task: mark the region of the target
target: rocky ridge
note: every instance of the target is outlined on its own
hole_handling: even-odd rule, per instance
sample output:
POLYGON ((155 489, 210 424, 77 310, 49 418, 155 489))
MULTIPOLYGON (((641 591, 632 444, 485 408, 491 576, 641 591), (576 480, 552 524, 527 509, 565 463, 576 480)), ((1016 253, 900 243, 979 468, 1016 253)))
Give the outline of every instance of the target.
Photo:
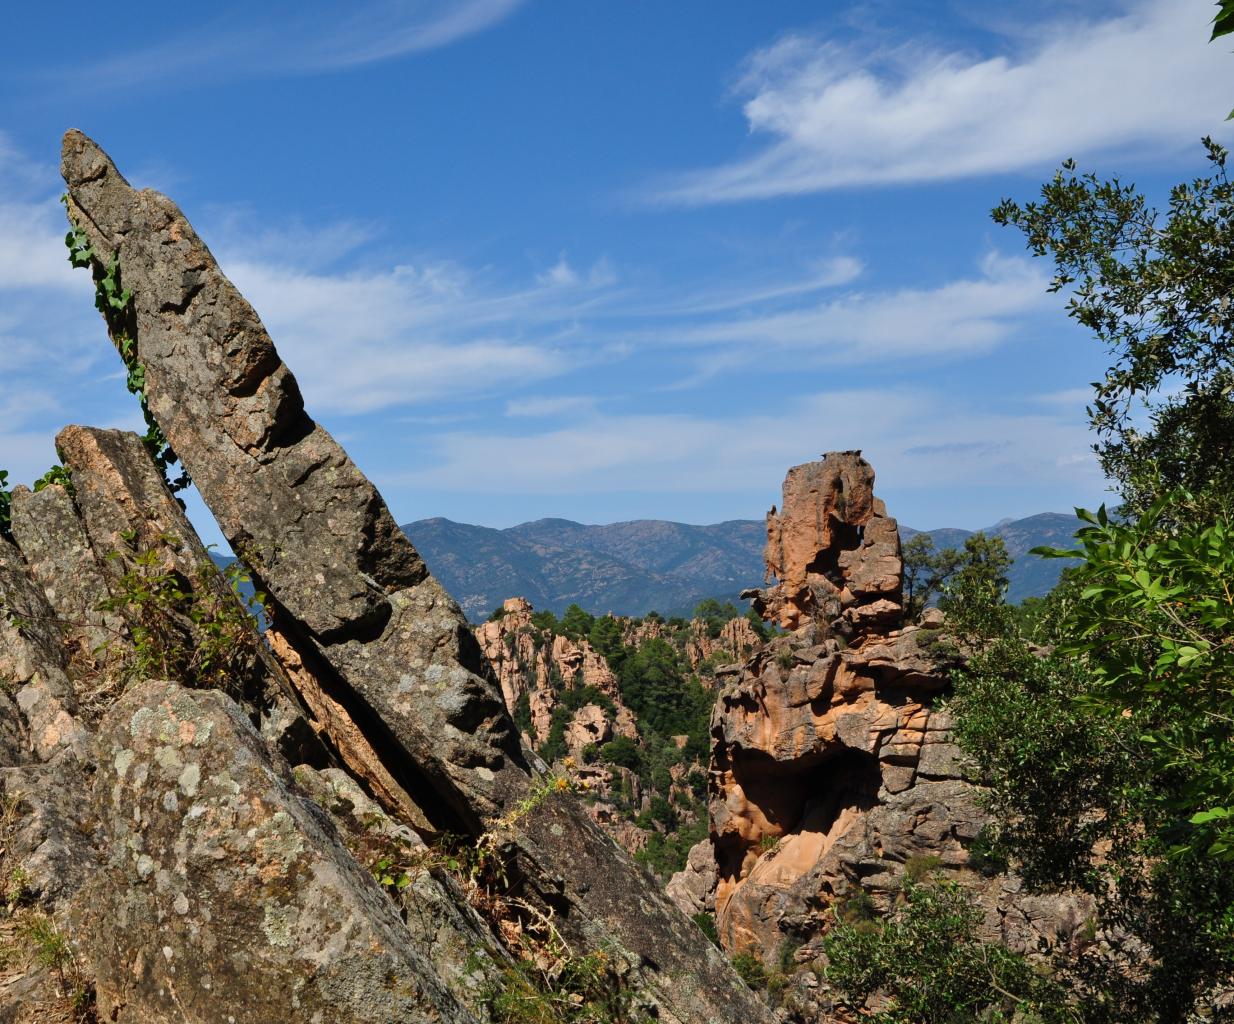
MULTIPOLYGON (((763 570, 764 523, 756 520, 735 520, 706 526, 651 520, 591 526, 563 519, 542 520, 499 529, 435 518, 405 523, 402 528, 473 622, 480 623, 508 596, 521 595, 538 608, 560 614, 573 602, 594 612, 640 617, 654 609, 665 616, 686 615, 705 597, 734 601, 741 589, 758 580, 763 570)), ((1028 553, 1034 545, 1068 547, 1079 524, 1074 515, 1045 513, 984 527, 982 533, 1003 538, 1012 557, 1008 600, 1015 604, 1029 597, 1042 597, 1053 587, 1065 563, 1043 560, 1028 553)), ((926 531, 938 548, 961 547, 972 531, 946 528, 926 531)), ((904 541, 919 532, 900 525, 904 541)))
POLYGON ((858 906, 885 913, 908 875, 939 872, 965 885, 984 914, 985 936, 1031 954, 1077 936, 1086 919, 1086 908, 1075 900, 1026 896, 1013 875, 983 872, 971 850, 984 822, 976 787, 966 778, 946 711, 940 708, 955 648, 939 643, 943 615, 929 609, 918 624, 903 621, 898 527, 873 492, 874 472, 858 452, 839 452, 788 471, 781 506, 767 515, 766 565, 774 585, 748 593, 757 609, 791 631, 762 647, 742 665, 717 671, 718 696, 711 723, 712 755, 709 782, 710 837, 691 851, 687 866, 668 886, 673 898, 690 913, 712 912, 723 947, 781 967, 788 975, 783 1005, 791 1020, 813 1021, 837 1009, 819 979, 823 939, 837 907, 858 906))
MULTIPOLYGON (((535 613, 527 599, 512 598, 474 631, 498 678, 506 704, 521 729, 524 742, 546 759, 572 764, 594 820, 631 854, 643 855, 662 842, 674 843, 706 817, 700 798, 707 757, 705 730, 711 699, 702 690, 714 685, 715 666, 740 662, 762 644, 750 621, 730 606, 715 605, 713 619, 676 620, 591 617, 591 633, 608 651, 602 654, 587 635, 567 635, 568 626, 551 614, 535 613), (696 687, 706 700, 695 738, 686 719, 676 719, 680 733, 661 735, 630 706, 619 671, 652 644, 670 657, 658 667, 668 672, 679 669, 678 687, 696 687), (628 742, 618 751, 608 745, 616 739, 628 742)), ((674 855, 668 850, 654 863, 658 870, 674 855)), ((637 680, 626 678, 638 706, 637 680)))
POLYGON ((70 426, 57 438, 66 468, 59 483, 13 496, 12 539, 0 539, 0 740, 5 897, 24 931, 0 981, 0 1020, 99 1019, 115 1022, 485 1021, 498 1019, 503 999, 584 976, 559 997, 572 1007, 603 1003, 612 1019, 702 1022, 772 1019, 719 953, 591 819, 569 776, 551 773, 521 741, 494 673, 460 611, 398 528, 374 487, 304 407, 295 381, 251 307, 225 277, 178 207, 160 193, 133 190, 98 145, 77 131, 65 135, 62 162, 75 263, 89 267, 112 342, 143 373, 145 402, 266 601, 269 629, 263 638, 209 558, 140 437, 70 426))

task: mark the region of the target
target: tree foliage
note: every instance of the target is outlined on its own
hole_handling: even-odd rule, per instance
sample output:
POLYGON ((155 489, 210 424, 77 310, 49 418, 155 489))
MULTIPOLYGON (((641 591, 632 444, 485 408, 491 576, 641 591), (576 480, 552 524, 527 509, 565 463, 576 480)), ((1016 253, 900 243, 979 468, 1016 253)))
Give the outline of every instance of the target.
POLYGON ((1103 507, 1096 513, 1078 512, 1088 525, 1077 533, 1078 549, 1046 552, 1059 557, 1083 556, 1073 582, 1082 589, 1065 616, 1066 633, 1057 644, 1061 654, 1082 660, 1093 680, 1085 701, 1094 713, 1134 722, 1141 755, 1152 768, 1157 783, 1150 792, 1151 812, 1145 814, 1165 844, 1234 861, 1234 526, 1224 517, 1205 527, 1161 528, 1164 514, 1191 505, 1188 494, 1165 495, 1137 519, 1123 524, 1110 518, 1103 507))
POLYGON ((595 617, 583 609, 576 603, 572 603, 565 610, 556 628, 556 632, 572 640, 577 641, 588 636, 596 621, 595 617))
POLYGON ((1029 1021, 1062 1022, 1078 1019, 1061 987, 1038 973, 1024 957, 976 937, 981 915, 959 884, 932 881, 906 881, 901 898, 888 917, 878 921, 838 919, 825 941, 828 980, 860 1005, 876 992, 885 998, 883 1008, 864 1018, 874 1024, 919 1024, 923 1022, 991 1022, 1029 1021))
POLYGON ((928 533, 917 533, 903 544, 901 555, 903 564, 904 604, 907 621, 915 621, 929 604, 940 595, 945 585, 960 567, 961 561, 960 552, 953 548, 936 549, 934 539, 928 533))
MULTIPOLYGON (((1136 188, 1115 178, 1104 181, 1092 173, 1079 174, 1071 160, 1041 189, 1041 200, 1022 205, 1006 199, 992 212, 996 222, 1020 228, 1033 255, 1052 257, 1055 267, 1050 291, 1068 291, 1068 313, 1106 347, 1112 360, 1102 380, 1095 382, 1089 417, 1097 436, 1095 451, 1129 507, 1140 512, 1162 495, 1182 486, 1209 505, 1227 503, 1234 490, 1234 192, 1226 173, 1227 151, 1208 137, 1204 141, 1211 173, 1173 187, 1165 212, 1160 214, 1136 188)), ((1223 10, 1217 23, 1229 32, 1230 13, 1223 10)))

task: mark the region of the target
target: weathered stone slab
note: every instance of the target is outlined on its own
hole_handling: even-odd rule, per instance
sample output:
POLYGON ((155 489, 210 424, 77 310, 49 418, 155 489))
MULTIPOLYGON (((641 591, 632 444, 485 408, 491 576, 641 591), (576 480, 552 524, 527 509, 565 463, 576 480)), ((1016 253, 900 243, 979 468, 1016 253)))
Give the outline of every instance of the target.
POLYGON ((298 387, 251 306, 228 280, 178 208, 158 192, 133 190, 100 148, 78 131, 65 135, 62 158, 70 218, 87 234, 98 261, 97 273, 118 258, 124 287, 133 291, 131 316, 124 326, 144 367, 149 407, 190 473, 230 543, 273 598, 273 619, 314 674, 337 673, 354 699, 347 712, 355 720, 378 718, 437 794, 441 828, 472 830, 521 794, 528 777, 517 734, 492 676, 457 606, 432 578, 377 492, 336 442, 305 412, 298 387))
POLYGON ((226 536, 261 570, 278 602, 319 639, 372 626, 387 617, 386 594, 419 583, 428 572, 373 488, 333 439, 306 415, 296 381, 280 358, 254 310, 221 272, 209 251, 173 203, 159 193, 133 191, 104 152, 80 132, 70 131, 64 138, 62 170, 69 187, 69 214, 86 232, 101 262, 118 256, 125 286, 134 292, 133 336, 146 371, 150 408, 210 503, 226 536))
POLYGON ((549 905, 585 908, 585 914, 561 915, 556 924, 576 948, 607 948, 610 936, 620 936, 622 946, 614 952, 626 959, 631 975, 654 1020, 672 1024, 735 1022, 746 1024, 773 1019, 767 1007, 742 984, 734 984, 732 967, 689 918, 680 912, 650 874, 625 856, 591 818, 583 804, 567 794, 540 801, 524 820, 515 841, 520 862, 549 905))
POLYGON ((298 784, 329 814, 347 844, 363 861, 367 851, 368 861, 393 849, 395 859, 407 866, 408 883, 399 894, 404 920, 417 949, 425 950, 442 982, 475 1015, 484 1017, 486 998, 503 985, 502 969, 511 966, 511 957, 500 945, 494 933, 472 907, 457 880, 436 863, 429 849, 411 829, 386 815, 378 805, 364 794, 355 780, 339 769, 315 770, 301 764, 293 773, 298 784))
POLYGON ((126 1024, 149 1021, 314 1024, 335 1021, 371 1024, 475 1021, 437 979, 429 959, 417 949, 392 904, 345 848, 332 828, 274 767, 261 740, 237 705, 218 691, 195 691, 157 680, 130 690, 109 712, 100 726, 100 767, 95 789, 96 808, 107 834, 107 860, 83 912, 83 947, 97 978, 100 1019, 126 1024))
POLYGON ((24 718, 9 694, 0 689, 0 767, 11 767, 27 763, 30 759, 31 754, 28 734, 24 718))
POLYGON ((49 762, 0 769, 0 792, 7 807, 12 807, 8 831, 0 838, 3 842, 0 858, 6 880, 21 872, 27 897, 36 899, 45 911, 61 911, 95 872, 100 861, 92 843, 90 794, 91 779, 80 762, 66 753, 49 762))
POLYGON ((12 493, 12 532, 35 581, 41 586, 48 601, 58 617, 65 637, 79 644, 82 657, 89 660, 123 635, 124 620, 115 613, 101 610, 100 606, 110 595, 72 498, 63 486, 52 484, 37 492, 18 486, 12 493))
MULTIPOLYGON (((179 503, 174 498, 140 438, 131 432, 69 425, 57 435, 57 445, 74 482, 75 500, 94 561, 111 592, 116 592, 124 575, 133 571, 140 557, 155 555, 154 571, 173 576, 186 594, 206 587, 217 606, 241 612, 238 598, 216 567, 179 503)), ((254 626, 244 626, 245 643, 232 647, 233 671, 227 682, 229 691, 256 711, 268 715, 275 709, 283 725, 274 742, 316 743, 311 729, 305 725, 296 695, 282 668, 259 639, 254 626)), ((178 616, 173 628, 180 630, 184 646, 192 647, 201 640, 198 626, 187 616, 178 616)), ((127 647, 127 640, 113 628, 111 637, 127 647)), ((237 622, 247 624, 245 615, 233 614, 237 622)), ((117 618, 137 611, 122 608, 117 618)))
MULTIPOLYGON (((103 151, 78 131, 67 133, 61 157, 70 217, 89 237, 98 276, 115 261, 134 299, 124 321, 108 327, 132 341, 145 372, 149 406, 236 551, 271 595, 273 623, 299 657, 295 675, 305 672, 361 733, 390 776, 436 829, 475 834, 524 800, 534 778, 490 668, 455 601, 432 578, 373 487, 331 437, 308 417, 293 378, 251 307, 230 283, 176 205, 156 192, 132 190, 103 151)), ((525 888, 588 941, 629 952, 652 999, 681 1024, 768 1020, 768 1013, 713 951, 704 936, 663 897, 641 898, 655 884, 601 833, 575 800, 561 822, 527 820, 511 839, 528 874, 525 888), (682 982, 694 969, 703 970, 698 988, 682 982), (569 834, 533 835, 539 829, 569 827, 569 834)))
POLYGON ((90 756, 90 734, 76 718, 77 705, 74 691, 67 675, 63 639, 55 614, 40 589, 28 574, 24 560, 15 545, 0 537, 0 686, 12 694, 26 722, 31 748, 38 759, 48 761, 63 749, 70 749, 78 759, 88 760, 90 756))

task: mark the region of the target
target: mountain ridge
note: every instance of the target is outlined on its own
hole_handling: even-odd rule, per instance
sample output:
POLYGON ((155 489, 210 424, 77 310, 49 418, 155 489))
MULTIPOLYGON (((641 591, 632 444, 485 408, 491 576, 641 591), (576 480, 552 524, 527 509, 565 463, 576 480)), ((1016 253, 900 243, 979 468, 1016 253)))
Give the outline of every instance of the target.
MULTIPOLYGON (((443 516, 409 522, 401 527, 472 621, 481 621, 507 597, 524 596, 536 607, 560 613, 573 602, 594 613, 641 616, 654 609, 666 615, 688 614, 700 600, 710 597, 736 601, 740 591, 763 581, 764 521, 736 519, 701 525, 654 519, 629 520, 608 524, 585 524, 559 517, 545 517, 502 529, 457 522, 443 516)), ((1080 523, 1072 514, 1045 512, 1018 519, 1005 519, 981 532, 945 527, 923 531, 901 526, 902 540, 927 532, 939 547, 958 547, 974 532, 1002 536, 1013 559, 1008 598, 1014 602, 1047 593, 1067 562, 1041 559, 1027 553, 1035 545, 1065 546, 1080 523)))

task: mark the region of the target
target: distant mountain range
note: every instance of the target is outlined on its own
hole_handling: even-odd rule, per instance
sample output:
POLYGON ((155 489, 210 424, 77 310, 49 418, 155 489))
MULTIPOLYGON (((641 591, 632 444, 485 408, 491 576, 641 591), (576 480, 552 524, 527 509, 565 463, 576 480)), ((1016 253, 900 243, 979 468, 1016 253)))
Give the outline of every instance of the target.
MULTIPOLYGON (((441 583, 458 600, 471 621, 481 621, 507 597, 524 596, 537 608, 561 613, 572 602, 591 612, 641 616, 654 609, 665 615, 687 614, 705 597, 736 601, 741 589, 762 584, 765 524, 758 520, 734 520, 703 527, 659 520, 642 520, 604 525, 586 525, 563 519, 543 519, 500 530, 433 517, 402 526, 441 583)), ((1010 576, 1009 598, 1016 602, 1046 593, 1053 586, 1064 563, 1026 554, 1037 545, 1067 546, 1078 523, 1073 515, 1045 513, 1018 520, 1004 521, 982 532, 1002 536, 1014 561, 1010 576)), ((972 531, 947 528, 928 531, 938 547, 960 547, 972 531)), ((921 531, 901 527, 904 540, 921 531)))

